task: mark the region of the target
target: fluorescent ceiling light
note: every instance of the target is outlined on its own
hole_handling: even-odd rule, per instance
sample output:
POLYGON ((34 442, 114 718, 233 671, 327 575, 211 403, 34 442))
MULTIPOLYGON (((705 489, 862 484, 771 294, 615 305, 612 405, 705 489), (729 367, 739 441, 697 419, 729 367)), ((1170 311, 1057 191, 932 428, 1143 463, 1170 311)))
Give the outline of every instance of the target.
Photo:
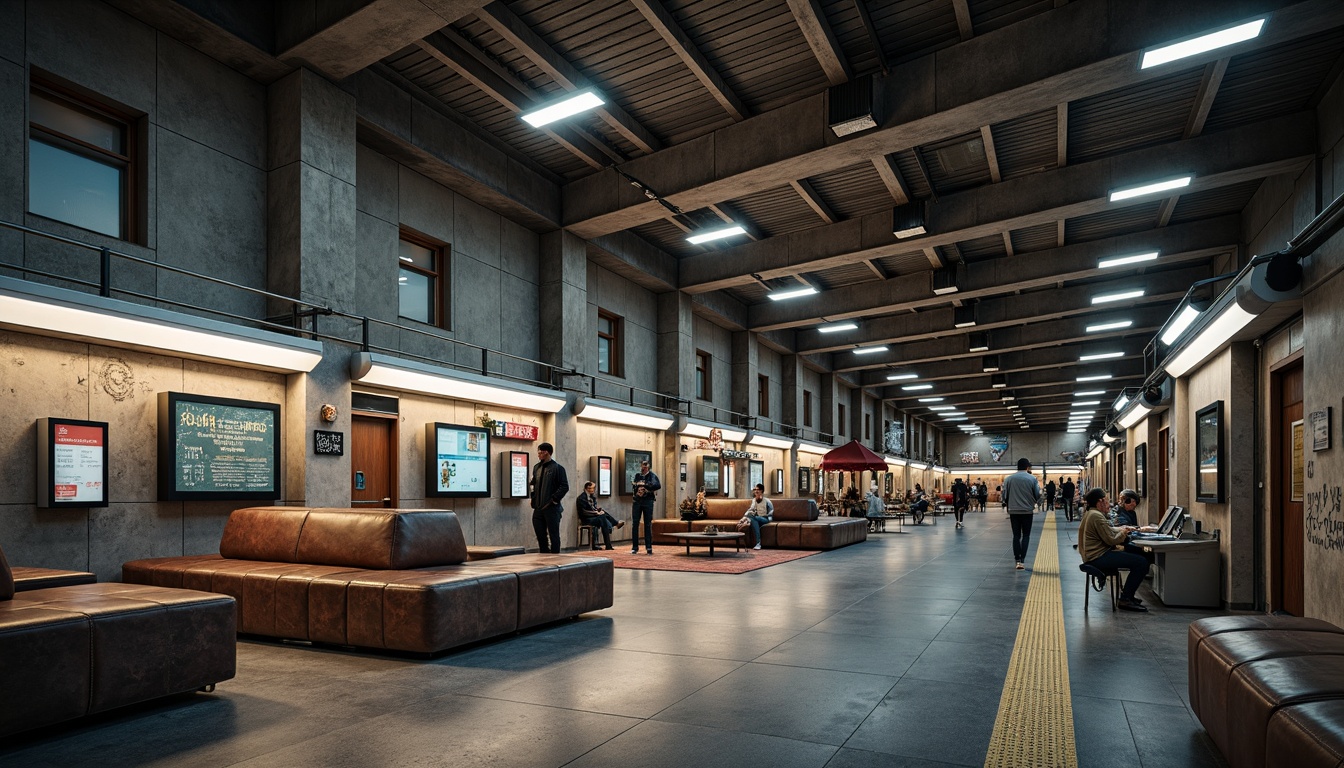
POLYGON ((1115 302, 1135 298, 1142 297, 1146 292, 1142 289, 1110 294, 1106 294, 1095 296, 1090 300, 1093 305, 1115 302))
POLYGON ((950 417, 965 416, 965 412, 955 411, 949 411, 941 414, 941 416, 946 417, 950 417))
POLYGON ((928 410, 935 411, 948 411, 955 410, 957 406, 947 405, 940 406, 930 406, 928 410))
POLYGON ((1124 356, 1124 352, 1120 351, 1115 351, 1113 352, 1097 353, 1079 356, 1079 361, 1083 362, 1107 359, 1112 359, 1119 358, 1124 356))
POLYGON ((974 327, 977 323, 975 319, 968 319, 957 322, 954 322, 954 328, 974 327))
POLYGON ((684 436, 695 437, 704 439, 709 437, 712 430, 718 429, 724 442, 740 442, 746 439, 747 435, 746 431, 711 423, 689 422, 678 434, 684 436))
POLYGON ((587 89, 569 94, 559 100, 533 111, 520 114, 521 119, 534 127, 540 127, 600 106, 606 102, 592 89, 587 89))
POLYGON ((1247 312, 1234 302, 1228 306, 1214 321, 1207 326, 1177 355, 1165 365, 1167 373, 1176 377, 1183 376, 1200 363, 1254 320, 1255 315, 1247 312))
POLYGON ((772 300, 777 301, 817 294, 817 288, 810 286, 806 286, 799 288, 772 292, 766 296, 772 300))
POLYGON ((351 356, 350 367, 351 379, 365 384, 398 390, 431 394, 453 399, 547 413, 558 413, 566 404, 566 398, 549 390, 525 385, 499 386, 494 379, 374 353, 358 352, 351 356))
POLYGON ((1079 377, 1075 378, 1077 382, 1086 382, 1112 379, 1112 374, 1099 374, 1097 375, 1092 375, 1079 377))
POLYGON ((1154 251, 1143 253, 1103 259, 1098 262, 1098 268, 1109 268, 1128 264, 1145 262, 1155 260, 1159 257, 1159 252, 1154 251))
POLYGON ((1111 330, 1121 329, 1130 327, 1134 324, 1132 320, 1124 320, 1087 326, 1085 330, 1088 333, 1093 333, 1111 330))
POLYGON ((946 398, 940 397, 927 397, 925 398, 919 398, 917 402, 924 403, 941 402, 946 398))
POLYGON ((1120 417, 1119 422, 1121 426, 1127 429, 1132 427, 1147 416, 1152 410, 1142 403, 1137 403, 1132 410, 1120 417))
POLYGON ((583 400, 581 406, 576 403, 575 409, 578 418, 614 424, 658 430, 666 430, 673 424, 673 417, 661 413, 632 409, 622 406, 613 406, 599 405, 592 401, 583 400))
POLYGON ((1076 434, 1084 433, 1087 431, 1084 429, 1067 429, 1066 432, 1076 434))
POLYGON ((943 421, 951 422, 966 421, 968 417, 962 416, 957 417, 952 417, 944 418, 943 421))
POLYGON ((822 333, 833 333, 858 329, 858 323, 851 321, 843 321, 827 325, 819 326, 816 330, 822 333))
POLYGON ((893 381, 917 379, 919 375, 912 373, 905 373, 901 374, 893 374, 886 377, 887 381, 893 381))
POLYGON ((863 355, 879 353, 888 351, 888 347, 884 345, 880 346, 859 348, 854 349, 853 353, 857 355, 863 355))
POLYGON ((88 341, 104 345, 288 373, 311 372, 322 359, 322 343, 218 321, 10 278, 0 278, 0 326, 47 336, 88 341))
POLYGON ((1113 411, 1117 412, 1123 409, 1129 402, 1129 398, 1122 393, 1112 407, 1113 411))
POLYGON ((1194 321, 1200 316, 1201 312, 1186 304, 1173 322, 1162 334, 1160 339, 1163 344, 1169 346, 1175 342, 1194 321))
POLYGON ((759 433, 754 433, 746 440, 747 444, 783 450, 790 449, 794 447, 794 441, 763 434, 759 433))
POLYGON ((1262 17, 1253 21, 1203 35, 1193 39, 1157 48, 1144 53, 1139 68, 1145 69, 1256 38, 1260 35, 1267 18, 1262 17))
POLYGON ((1113 436, 1108 433, 1104 433, 1102 437, 1103 442, 1108 444, 1114 442, 1120 438, 1113 436))
POLYGON ((745 228, 740 225, 733 224, 721 228, 703 231, 686 236, 686 242, 693 244, 700 244, 711 241, 723 239, 747 233, 745 228))
POLYGON ((1100 405, 1100 400, 1089 400, 1087 401, 1074 401, 1072 405, 1075 407, 1084 406, 1095 406, 1100 405))
POLYGON ((1082 391, 1075 393, 1075 397, 1080 397, 1099 396, 1105 394, 1105 390, 1090 390, 1086 391, 1082 391))
POLYGON ((1193 176, 1188 176, 1112 191, 1109 196, 1109 202, 1116 202, 1146 195, 1163 192, 1186 187, 1191 183, 1193 176))
POLYGON ((904 385, 900 388, 904 391, 918 391, 929 390, 933 388, 933 384, 917 384, 913 385, 904 385))

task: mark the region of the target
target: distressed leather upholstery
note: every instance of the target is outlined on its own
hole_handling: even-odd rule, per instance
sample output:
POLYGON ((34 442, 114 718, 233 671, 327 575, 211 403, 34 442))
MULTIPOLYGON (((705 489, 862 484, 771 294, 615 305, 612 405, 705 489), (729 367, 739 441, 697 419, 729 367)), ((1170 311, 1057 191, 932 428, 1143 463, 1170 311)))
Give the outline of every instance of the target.
POLYGON ((1191 706, 1232 768, 1260 768, 1264 766, 1340 766, 1344 748, 1344 630, 1318 619, 1271 616, 1230 616, 1202 619, 1189 625, 1188 638, 1191 706))
POLYGON ((94 573, 54 569, 19 566, 12 567, 15 592, 19 592, 37 589, 95 583, 97 578, 94 573))
POLYGON ((234 677, 236 657, 234 600, 228 596, 184 590, 122 584, 89 584, 33 589, 15 593, 12 575, 0 551, 0 678, 3 682, 5 705, 0 706, 0 737, 163 696, 195 690, 234 677))
POLYGON ((610 559, 567 556, 514 555, 472 560, 455 513, 442 510, 314 509, 295 507, 262 507, 234 510, 224 530, 219 555, 151 559, 125 563, 122 574, 128 582, 209 590, 234 596, 238 602, 238 632, 351 646, 424 653, 432 653, 613 605, 613 567, 610 559))
MULTIPOLYGON (((815 501, 808 499, 773 499, 774 520, 761 528, 762 547, 827 550, 863 541, 867 539, 867 521, 861 518, 820 517, 815 501)), ((712 524, 731 531, 751 503, 750 499, 707 499, 706 519, 691 521, 666 519, 653 521, 654 541, 663 544, 679 544, 670 534, 674 532, 702 531, 712 524)), ((751 529, 746 529, 745 547, 755 545, 751 529)))

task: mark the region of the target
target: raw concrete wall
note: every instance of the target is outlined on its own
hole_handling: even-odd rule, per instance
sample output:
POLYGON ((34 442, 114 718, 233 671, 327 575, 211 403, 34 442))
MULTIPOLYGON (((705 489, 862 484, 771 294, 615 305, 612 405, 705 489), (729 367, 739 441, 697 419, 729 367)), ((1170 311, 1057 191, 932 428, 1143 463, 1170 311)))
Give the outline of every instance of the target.
MULTIPOLYGON (((630 386, 657 392, 658 351, 657 346, 657 299, 655 294, 625 278, 590 261, 588 265, 588 284, 589 326, 587 337, 590 341, 590 356, 587 370, 600 379, 597 389, 599 396, 628 401, 630 386), (624 336, 622 353, 624 361, 623 376, 613 376, 597 373, 597 325, 599 308, 623 317, 624 336)), ((635 403, 645 405, 655 405, 655 397, 646 393, 637 393, 635 403)))
POLYGON ((963 473, 967 471, 975 472, 975 465, 961 465, 960 457, 961 452, 978 452, 981 466, 1015 466, 1019 458, 1028 458, 1036 468, 1075 462, 1066 462, 1060 453, 1069 451, 1086 452, 1086 435, 1055 431, 1047 432, 1024 432, 1008 430, 989 430, 986 434, 975 436, 962 434, 958 431, 946 433, 945 437, 947 449, 944 457, 949 467, 963 473), (993 461, 990 449, 990 435, 1007 434, 1009 445, 1008 450, 997 462, 993 461))
POLYGON ((702 317, 697 316, 694 321, 694 349, 709 353, 711 360, 710 381, 712 396, 709 401, 694 401, 692 408, 692 414, 702 418, 713 418, 710 409, 716 408, 726 410, 731 410, 732 394, 732 332, 716 325, 702 317))
MULTIPOLYGON (((784 410, 783 405, 785 394, 783 390, 783 372, 781 356, 761 343, 757 345, 757 373, 768 377, 768 393, 769 417, 758 421, 758 430, 779 432, 778 425, 784 423, 784 410)), ((773 487, 767 482, 767 492, 773 487)))

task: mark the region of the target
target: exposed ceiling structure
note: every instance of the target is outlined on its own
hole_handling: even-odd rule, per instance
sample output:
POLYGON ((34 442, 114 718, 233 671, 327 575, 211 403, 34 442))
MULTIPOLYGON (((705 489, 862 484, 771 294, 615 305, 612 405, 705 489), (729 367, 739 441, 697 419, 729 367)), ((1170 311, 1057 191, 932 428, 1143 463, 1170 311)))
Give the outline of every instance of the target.
POLYGON ((1143 352, 1191 284, 1246 263, 1241 214, 1266 178, 1296 175, 1316 160, 1316 105, 1344 66, 1344 4, 1333 0, 1189 0, 532 0, 425 3, 453 22, 441 26, 397 0, 382 0, 407 15, 397 47, 367 68, 472 127, 560 190, 560 224, 589 241, 591 258, 657 292, 678 288, 696 295, 698 310, 849 375, 875 395, 937 422, 932 405, 952 407, 983 428, 1064 429, 1079 390, 1104 406, 1146 375, 1143 352), (1268 15, 1260 36, 1147 70, 1139 66, 1145 50, 1268 15), (846 83, 872 95, 875 126, 842 138, 830 130, 829 102, 846 83), (601 108, 537 130, 519 119, 520 113, 586 87, 607 99, 601 108), (1116 189, 1188 174, 1193 180, 1178 191, 1111 202, 1116 189), (893 209, 912 203, 927 212, 926 233, 902 238, 893 233, 893 209), (686 234, 720 221, 742 224, 746 234, 693 246, 686 234), (766 294, 787 286, 814 286, 817 294, 774 302, 766 294), (932 275, 940 268, 955 276, 958 291, 934 294, 932 275), (1107 268, 1102 260, 1155 250, 1157 259, 1107 268), (1098 306, 1093 298, 1130 290, 1142 295, 1098 306), (819 325, 854 320, 854 330, 821 334, 819 325))

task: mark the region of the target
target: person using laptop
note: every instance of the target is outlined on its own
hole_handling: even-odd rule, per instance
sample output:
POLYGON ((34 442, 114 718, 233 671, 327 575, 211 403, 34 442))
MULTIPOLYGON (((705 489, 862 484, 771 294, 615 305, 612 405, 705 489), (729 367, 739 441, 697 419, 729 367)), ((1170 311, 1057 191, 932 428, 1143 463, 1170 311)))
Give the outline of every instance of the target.
POLYGON ((1135 593, 1149 571, 1149 561, 1141 554, 1131 549, 1127 542, 1129 533, 1135 529, 1131 526, 1113 527, 1106 520, 1111 506, 1105 492, 1102 488, 1094 488, 1085 495, 1085 507, 1080 525, 1078 550, 1084 563, 1104 570, 1115 569, 1129 570, 1117 606, 1121 610, 1133 612, 1148 612, 1135 593))
MULTIPOLYGON (((1121 491, 1114 509, 1117 521, 1121 525, 1139 529, 1139 525, 1137 511, 1140 500, 1138 494, 1135 490, 1127 488, 1121 491)), ((1148 530, 1155 530, 1149 526, 1148 530)))

